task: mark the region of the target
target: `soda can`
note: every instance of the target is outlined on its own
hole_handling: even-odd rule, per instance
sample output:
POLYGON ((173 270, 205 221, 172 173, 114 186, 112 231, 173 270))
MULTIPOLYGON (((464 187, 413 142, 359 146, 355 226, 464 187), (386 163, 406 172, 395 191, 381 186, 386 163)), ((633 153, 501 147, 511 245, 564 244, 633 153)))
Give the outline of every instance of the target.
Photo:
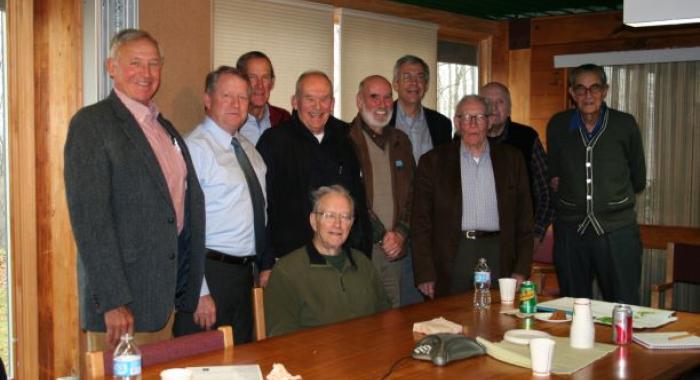
POLYGON ((519 297, 520 303, 519 310, 523 313, 535 313, 536 311, 537 300, 536 299, 535 284, 531 281, 524 281, 521 286, 519 297))
POLYGON ((631 307, 628 305, 617 304, 613 310, 612 321, 613 325, 612 332, 612 339, 615 344, 622 345, 631 343, 633 330, 633 316, 631 307))

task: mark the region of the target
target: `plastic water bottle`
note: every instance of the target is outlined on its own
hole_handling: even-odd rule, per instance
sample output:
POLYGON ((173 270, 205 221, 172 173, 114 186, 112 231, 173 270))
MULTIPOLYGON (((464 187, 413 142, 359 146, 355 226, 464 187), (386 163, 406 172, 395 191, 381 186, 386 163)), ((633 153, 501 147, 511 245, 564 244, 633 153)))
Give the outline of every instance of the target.
POLYGON ((133 337, 127 333, 121 336, 120 342, 116 348, 113 355, 113 374, 115 379, 120 380, 141 380, 141 369, 142 363, 140 350, 136 346, 133 341, 133 337))
POLYGON ((485 258, 480 258, 474 270, 474 294, 473 303, 474 309, 483 309, 489 306, 491 302, 490 292, 491 282, 491 274, 485 258))

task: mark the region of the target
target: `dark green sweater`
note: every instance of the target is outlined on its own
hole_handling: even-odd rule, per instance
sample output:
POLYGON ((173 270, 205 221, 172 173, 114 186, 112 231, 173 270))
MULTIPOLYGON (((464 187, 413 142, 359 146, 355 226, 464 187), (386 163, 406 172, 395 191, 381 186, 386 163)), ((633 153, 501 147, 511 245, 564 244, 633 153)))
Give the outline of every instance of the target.
POLYGON ((632 115, 608 108, 608 120, 589 144, 582 136, 580 129, 571 127, 571 121, 576 111, 571 109, 554 115, 547 126, 548 163, 551 178, 559 177, 559 185, 558 192, 553 193, 557 216, 560 220, 573 223, 583 223, 587 216, 592 220, 593 228, 600 234, 636 223, 635 194, 644 190, 646 182, 646 170, 641 136, 636 121, 632 115), (587 163, 586 152, 590 148, 590 172, 587 176, 587 163), (587 187, 587 179, 591 179, 590 188, 587 187), (587 202, 587 196, 591 197, 589 205, 587 202))
POLYGON ((387 310, 390 305, 379 276, 370 260, 358 250, 352 250, 345 261, 341 271, 327 263, 325 257, 319 254, 311 243, 290 253, 279 260, 273 268, 268 285, 265 289, 265 308, 266 328, 269 336, 283 335, 300 329, 323 325, 368 315, 387 310))

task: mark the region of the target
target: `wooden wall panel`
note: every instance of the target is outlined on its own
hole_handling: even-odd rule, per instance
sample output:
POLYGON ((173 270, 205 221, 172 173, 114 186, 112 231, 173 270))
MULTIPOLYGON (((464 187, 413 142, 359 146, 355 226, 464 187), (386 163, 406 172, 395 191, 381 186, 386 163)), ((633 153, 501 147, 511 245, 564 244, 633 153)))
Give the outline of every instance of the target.
POLYGON ((82 70, 81 66, 82 48, 82 3, 71 0, 35 0, 34 24, 35 40, 34 75, 35 81, 35 128, 36 180, 41 185, 36 187, 37 223, 38 284, 39 292, 39 352, 40 378, 49 379, 78 373, 79 348, 78 350, 79 324, 77 296, 76 253, 68 216, 63 179, 63 149, 70 119, 82 104, 82 70))
MULTIPOLYGON (((553 65, 554 55, 612 51, 619 51, 697 46, 700 39, 700 26, 686 26, 645 28, 635 28, 627 27, 622 24, 620 11, 602 13, 532 19, 531 30, 530 124, 539 131, 545 131, 547 122, 552 115, 570 106, 567 91, 567 73, 565 69, 555 69, 553 65)), ((545 134, 540 134, 545 143, 545 134)))
POLYGON ((313 2, 333 5, 333 6, 359 10, 400 17, 417 20, 431 22, 439 25, 438 34, 454 40, 468 42, 474 44, 493 35, 500 33, 499 22, 465 16, 447 12, 384 0, 312 0, 313 2))
MULTIPOLYGON (((531 49, 520 49, 518 50, 511 50, 509 54, 509 62, 508 85, 511 95, 511 101, 512 105, 511 116, 515 122, 529 123, 530 117, 530 82, 531 72, 530 68, 531 54, 531 49)), ((538 130, 541 137, 543 135, 543 131, 538 130)))
MULTIPOLYGON (((491 75, 488 81, 495 81, 503 83, 508 83, 509 79, 510 65, 509 45, 508 22, 500 22, 498 25, 498 31, 493 35, 491 43, 491 59, 489 63, 491 68, 491 75)), ((480 66, 480 70, 482 70, 484 66, 480 66)), ((482 85, 488 82, 482 82, 480 84, 482 85)))
MULTIPOLYGON (((165 57, 160 89, 155 98, 156 102, 164 116, 182 133, 188 132, 201 122, 204 116, 202 97, 206 75, 212 68, 212 43, 211 0, 190 1, 186 0, 148 0, 140 2, 140 27, 150 32, 158 39, 165 57)), ((230 65, 235 65, 234 57, 230 65)))
POLYGON ((11 244, 13 288, 13 312, 15 345, 15 376, 20 379, 39 379, 38 299, 36 242, 37 238, 36 215, 37 206, 35 197, 36 183, 35 173, 34 84, 33 66, 34 58, 33 44, 34 36, 33 26, 34 8, 32 1, 11 1, 7 3, 8 27, 8 51, 9 59, 7 68, 8 78, 8 92, 9 176, 11 224, 11 244))

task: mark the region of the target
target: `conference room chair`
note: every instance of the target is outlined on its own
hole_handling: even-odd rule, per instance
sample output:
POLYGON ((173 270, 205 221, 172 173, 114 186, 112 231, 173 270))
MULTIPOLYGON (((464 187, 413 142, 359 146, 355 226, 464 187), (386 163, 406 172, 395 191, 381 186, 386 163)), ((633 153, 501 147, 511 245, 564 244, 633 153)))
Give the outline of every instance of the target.
POLYGON ((535 285, 536 289, 538 295, 555 296, 559 296, 559 288, 555 268, 553 262, 553 232, 551 228, 546 231, 543 242, 539 245, 537 250, 533 254, 533 262, 531 268, 531 279, 535 285))
POLYGON ((260 341, 266 339, 266 326, 265 322, 264 301, 264 288, 257 286, 252 289, 253 304, 254 326, 255 341, 260 341))
MULTIPOLYGON (((654 308, 663 308, 677 310, 679 305, 674 305, 673 300, 674 284, 681 283, 700 284, 700 245, 672 242, 667 244, 666 255, 666 275, 664 284, 651 284, 651 298, 650 305, 654 308), (663 296, 663 303, 660 302, 663 296)), ((679 310, 682 311, 690 311, 688 310, 679 310)))
MULTIPOLYGON (((233 347, 233 332, 231 326, 223 326, 215 330, 188 335, 150 344, 139 346, 142 356, 142 369, 169 361, 219 350, 229 349, 233 347)), ((107 351, 86 352, 86 373, 84 378, 93 379, 112 375, 112 351, 107 351)))

